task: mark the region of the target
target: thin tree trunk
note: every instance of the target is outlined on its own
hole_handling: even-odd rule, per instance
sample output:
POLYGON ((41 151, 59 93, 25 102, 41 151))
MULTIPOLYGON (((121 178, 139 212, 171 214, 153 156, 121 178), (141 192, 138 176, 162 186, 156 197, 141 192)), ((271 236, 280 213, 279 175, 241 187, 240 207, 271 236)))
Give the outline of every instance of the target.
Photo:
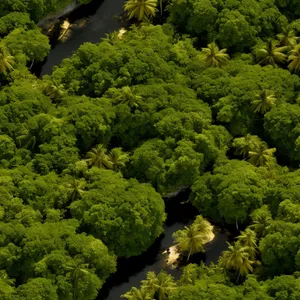
POLYGON ((192 252, 192 247, 189 252, 189 254, 187 260, 188 262, 190 257, 190 256, 192 252))
POLYGON ((29 69, 31 70, 32 67, 34 63, 35 59, 33 59, 31 65, 29 69))
POLYGON ((239 230, 237 219, 236 220, 236 229, 239 230))
POLYGON ((238 276, 236 280, 236 283, 238 283, 240 277, 240 273, 238 273, 238 276))
POLYGON ((162 9, 162 1, 164 0, 160 0, 160 12, 162 17, 163 12, 162 9))

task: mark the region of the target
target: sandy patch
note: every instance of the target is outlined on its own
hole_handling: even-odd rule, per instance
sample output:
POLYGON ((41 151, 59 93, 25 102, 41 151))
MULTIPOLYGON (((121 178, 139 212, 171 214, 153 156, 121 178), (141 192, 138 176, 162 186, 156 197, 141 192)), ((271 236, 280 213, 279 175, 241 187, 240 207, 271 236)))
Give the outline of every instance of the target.
POLYGON ((174 265, 176 263, 180 256, 180 254, 178 250, 176 245, 173 245, 163 252, 163 254, 168 254, 168 257, 166 259, 166 263, 169 265, 174 265))
POLYGON ((123 28, 120 28, 119 32, 118 33, 118 38, 121 39, 123 38, 123 36, 126 32, 127 31, 123 28))
POLYGON ((71 25, 68 20, 66 20, 62 23, 64 24, 61 24, 61 33, 58 39, 58 40, 62 40, 65 36, 68 30, 70 29, 71 25))

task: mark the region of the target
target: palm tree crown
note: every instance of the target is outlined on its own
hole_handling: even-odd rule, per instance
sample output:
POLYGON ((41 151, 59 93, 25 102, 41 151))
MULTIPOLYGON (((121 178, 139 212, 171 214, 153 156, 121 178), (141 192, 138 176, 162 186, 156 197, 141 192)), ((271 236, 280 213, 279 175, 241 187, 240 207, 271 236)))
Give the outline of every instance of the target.
POLYGON ((291 51, 289 57, 288 56, 288 61, 290 62, 288 66, 288 69, 293 72, 299 72, 300 70, 300 45, 298 45, 291 51))
POLYGON ((206 62, 207 66, 219 67, 220 68, 227 64, 230 58, 228 54, 226 53, 227 49, 225 49, 219 50, 219 48, 215 42, 208 44, 207 48, 202 48, 201 55, 203 60, 206 62))
POLYGON ((249 154, 249 151, 253 151, 260 148, 262 146, 260 146, 262 142, 260 138, 259 137, 255 135, 247 134, 245 137, 235 138, 232 146, 236 148, 236 153, 237 155, 241 155, 246 158, 249 154))
POLYGON ((72 177, 67 183, 67 187, 70 199, 73 201, 77 200, 78 199, 84 194, 84 190, 85 182, 76 179, 72 177))
POLYGON ((257 244, 257 240, 256 233, 249 228, 245 228, 247 229, 243 232, 237 237, 238 243, 244 247, 247 247, 250 259, 253 260, 255 259, 257 244))
POLYGON ((268 111, 274 106, 275 106, 276 100, 277 100, 274 93, 272 91, 264 89, 255 95, 255 99, 252 102, 252 103, 255 107, 255 108, 254 112, 258 112, 259 113, 264 114, 268 111))
POLYGON ((43 85, 43 90, 44 94, 50 97, 50 99, 55 100, 59 99, 60 98, 64 95, 64 88, 63 84, 58 84, 55 80, 51 79, 53 80, 46 82, 44 86, 43 85))
POLYGON ((15 60, 14 56, 11 55, 6 48, 2 45, 0 47, 0 73, 2 73, 6 74, 8 70, 9 71, 13 70, 13 66, 15 62, 15 60))
POLYGON ((296 46, 297 42, 299 39, 300 38, 296 36, 296 31, 292 28, 290 26, 286 26, 288 27, 283 28, 281 33, 277 34, 277 37, 279 41, 280 41, 282 45, 287 46, 291 48, 294 48, 292 47, 296 46))
POLYGON ((249 157, 248 161, 255 166, 259 167, 260 166, 270 166, 273 161, 274 163, 275 158, 274 157, 274 153, 276 152, 276 148, 272 148, 268 149, 263 146, 255 151, 249 151, 249 157))
POLYGON ((166 300, 168 299, 168 295, 176 286, 176 285, 172 276, 164 271, 162 271, 157 275, 153 272, 148 272, 147 277, 147 279, 142 281, 142 288, 146 288, 144 289, 149 292, 153 297, 154 298, 160 300, 166 300))
POLYGON ((107 149, 102 144, 98 144, 97 146, 87 153, 87 157, 86 162, 89 164, 87 165, 92 165, 97 167, 99 168, 103 168, 112 169, 113 167, 113 163, 111 162, 107 153, 107 149))
POLYGON ((270 65, 275 66, 278 64, 282 64, 286 61, 287 57, 287 55, 283 53, 287 48, 286 46, 280 47, 276 47, 278 46, 278 42, 270 40, 269 40, 266 45, 262 48, 257 50, 256 53, 256 59, 259 64, 264 65, 270 65))
POLYGON ((188 258, 187 256, 188 261, 190 257, 193 254, 204 251, 203 245, 204 243, 204 236, 198 232, 197 228, 194 226, 185 226, 184 230, 179 230, 174 233, 173 237, 181 253, 188 253, 188 258))
POLYGON ((195 229, 205 237, 211 235, 213 227, 207 220, 202 217, 202 215, 198 215, 192 225, 193 227, 194 225, 195 229))
POLYGON ((128 86, 124 86, 120 91, 119 95, 116 96, 116 99, 117 103, 125 104, 129 106, 131 108, 136 108, 139 106, 138 103, 141 99, 141 96, 135 95, 131 88, 128 86))
POLYGON ((157 4, 158 4, 158 0, 128 0, 125 4, 124 6, 124 10, 128 12, 127 13, 129 19, 136 18, 140 21, 145 20, 143 19, 155 16, 157 4))
POLYGON ((261 166, 265 166, 269 167, 273 163, 276 161, 274 154, 276 152, 276 148, 272 148, 268 149, 268 145, 257 136, 255 135, 247 134, 247 136, 234 139, 233 145, 236 149, 236 154, 243 155, 243 157, 248 158, 249 163, 250 163, 257 167, 261 166))
POLYGON ((121 295, 122 298, 126 298, 128 300, 154 300, 153 298, 145 288, 145 287, 140 288, 142 289, 137 289, 136 287, 132 287, 130 291, 123 295, 121 295))
MULTIPOLYGON (((270 224, 272 220, 272 217, 270 212, 268 209, 264 209, 260 211, 259 212, 252 215, 252 225, 250 225, 250 229, 254 230, 258 236, 263 237, 267 234, 267 228, 270 224)), ((261 208, 265 208, 267 206, 265 205, 261 208)))
POLYGON ((229 245, 228 250, 224 251, 221 258, 220 257, 220 262, 223 267, 229 270, 235 270, 240 274, 238 275, 246 276, 248 273, 253 271, 252 265, 254 262, 249 259, 248 247, 244 247, 238 243, 236 243, 233 245, 227 244, 229 245))
POLYGON ((121 148, 113 148, 110 152, 108 156, 109 159, 112 164, 112 167, 114 171, 118 171, 123 168, 124 168, 126 164, 129 160, 129 155, 121 150, 123 149, 121 148))

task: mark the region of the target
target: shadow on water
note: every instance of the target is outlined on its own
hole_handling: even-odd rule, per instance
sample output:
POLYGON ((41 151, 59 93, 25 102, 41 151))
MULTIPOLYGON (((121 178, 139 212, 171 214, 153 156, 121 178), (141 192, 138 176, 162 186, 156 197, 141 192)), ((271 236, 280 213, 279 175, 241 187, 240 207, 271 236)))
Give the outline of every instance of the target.
POLYGON ((53 47, 49 54, 44 62, 35 65, 32 71, 38 76, 42 76, 51 73, 54 66, 60 64, 64 58, 70 57, 83 43, 87 42, 98 43, 106 34, 119 29, 120 27, 119 17, 122 13, 125 0, 95 0, 90 3, 79 8, 69 14, 67 19, 72 23, 83 18, 87 18, 87 21, 83 27, 71 30, 73 31, 69 39, 62 43, 60 42, 54 43, 53 47))
MULTIPOLYGON (((176 278, 174 279, 179 279, 181 272, 180 268, 173 269, 165 263, 165 257, 162 252, 173 245, 173 241, 172 234, 176 231, 184 228, 184 226, 191 224, 198 212, 191 204, 186 202, 190 192, 187 190, 173 198, 165 199, 166 211, 168 216, 164 226, 164 234, 160 236, 150 248, 140 256, 127 259, 118 259, 118 265, 117 272, 110 277, 103 286, 98 295, 97 300, 114 300, 121 299, 121 295, 129 291, 132 286, 139 287, 141 280, 145 279, 148 272, 151 271, 158 273, 163 269, 176 278)), ((216 237, 212 242, 205 246, 206 250, 206 254, 195 255, 190 259, 189 263, 199 263, 203 260, 207 265, 211 262, 217 262, 220 255, 223 250, 227 249, 226 241, 231 240, 230 233, 225 230, 217 230, 216 237)))

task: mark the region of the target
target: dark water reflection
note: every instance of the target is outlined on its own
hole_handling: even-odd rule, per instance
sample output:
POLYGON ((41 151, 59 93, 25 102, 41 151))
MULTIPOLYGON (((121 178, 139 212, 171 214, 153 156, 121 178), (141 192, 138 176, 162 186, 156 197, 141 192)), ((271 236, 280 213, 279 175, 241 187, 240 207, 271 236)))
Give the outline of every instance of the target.
POLYGON ((120 22, 118 21, 118 17, 123 11, 124 0, 95 0, 90 4, 82 7, 70 14, 68 18, 71 23, 81 18, 87 18, 87 21, 84 27, 76 29, 72 29, 72 33, 69 39, 62 43, 58 42, 49 54, 43 66, 36 66, 36 76, 41 76, 51 73, 54 66, 60 64, 64 58, 70 57, 79 47, 82 44, 86 42, 98 43, 106 34, 119 29, 120 27, 120 22))
MULTIPOLYGON (((182 204, 182 201, 188 200, 188 192, 180 195, 176 198, 166 200, 166 210, 168 217, 164 227, 165 231, 145 253, 138 257, 133 257, 129 259, 120 259, 118 262, 118 271, 109 278, 99 293, 97 300, 114 300, 121 299, 120 296, 128 291, 134 286, 139 287, 141 280, 145 279, 148 272, 153 270, 157 273, 163 269, 174 276, 178 280, 182 272, 180 268, 173 269, 166 265, 165 260, 166 256, 161 253, 173 244, 172 234, 176 231, 184 228, 184 226, 191 224, 197 214, 197 210, 188 203, 182 204)), ((220 255, 227 247, 226 241, 231 240, 230 233, 225 230, 217 230, 215 239, 205 247, 207 252, 203 254, 195 255, 190 259, 189 263, 199 263, 203 260, 207 265, 211 262, 217 262, 220 255)), ((183 262, 185 265, 187 262, 183 262)))

